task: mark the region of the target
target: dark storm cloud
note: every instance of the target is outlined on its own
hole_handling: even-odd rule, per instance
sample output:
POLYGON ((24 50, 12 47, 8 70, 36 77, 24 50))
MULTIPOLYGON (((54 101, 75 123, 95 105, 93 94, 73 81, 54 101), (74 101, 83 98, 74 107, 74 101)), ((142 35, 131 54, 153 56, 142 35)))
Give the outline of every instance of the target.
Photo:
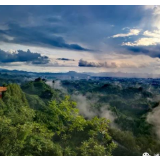
POLYGON ((113 62, 109 64, 106 62, 99 63, 101 62, 98 63, 94 62, 89 62, 82 59, 80 59, 79 62, 79 67, 98 67, 111 68, 117 68, 117 67, 116 63, 113 62))
POLYGON ((118 40, 114 40, 110 46, 110 40, 105 38, 122 32, 122 28, 127 26, 130 27, 137 26, 142 18, 147 13, 142 10, 141 6, 0 6, 0 25, 3 24, 8 25, 8 30, 2 31, 5 33, 1 34, 2 29, 0 32, 0 41, 20 44, 27 45, 47 47, 56 47, 60 49, 65 49, 81 51, 109 50, 116 47, 115 45, 119 44, 118 40), (13 40, 8 40, 4 35, 10 36, 14 38, 13 40), (104 38, 105 40, 106 48, 102 49, 101 45, 104 43, 104 38), (75 44, 71 44, 68 42, 76 42, 75 44), (82 45, 87 46, 83 47, 82 45), (114 27, 110 26, 114 25, 114 27))
POLYGON ((57 58, 57 60, 68 61, 76 61, 74 59, 62 58, 57 58))
MULTIPOLYGON (((89 49, 84 48, 77 44, 67 44, 63 38, 63 37, 52 35, 54 34, 47 33, 43 31, 42 30, 43 26, 42 28, 36 27, 22 27, 16 24, 9 24, 9 29, 4 31, 3 32, 1 36, 0 40, 4 42, 20 44, 27 45, 49 47, 55 47, 63 49, 67 49, 81 51, 92 51, 89 49), (8 38, 8 36, 11 37, 13 38, 8 38)), ((0 29, 0 35, 1 33, 2 29, 1 31, 0 29)))
POLYGON ((0 63, 5 63, 20 62, 31 62, 33 64, 45 64, 49 63, 50 60, 49 59, 47 56, 41 56, 41 54, 37 53, 32 53, 30 50, 26 51, 18 50, 16 54, 15 52, 13 53, 6 52, 2 50, 0 50, 0 63))
POLYGON ((127 47, 128 50, 131 51, 130 53, 135 55, 136 53, 137 55, 142 54, 147 55, 153 58, 157 58, 156 57, 160 58, 160 45, 156 45, 158 46, 152 46, 140 47, 142 46, 138 47, 127 47))

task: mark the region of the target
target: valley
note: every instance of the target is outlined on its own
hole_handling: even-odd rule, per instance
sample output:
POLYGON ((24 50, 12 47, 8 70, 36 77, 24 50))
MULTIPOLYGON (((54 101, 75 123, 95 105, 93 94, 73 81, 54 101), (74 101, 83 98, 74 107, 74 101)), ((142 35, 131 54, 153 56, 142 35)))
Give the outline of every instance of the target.
POLYGON ((2 144, 0 150, 0 155, 75 155, 100 155, 129 156, 133 155, 136 156, 140 155, 144 152, 148 152, 151 156, 159 152, 160 148, 159 119, 157 122, 157 117, 160 110, 159 104, 160 98, 160 79, 130 78, 126 78, 106 77, 102 79, 94 79, 90 78, 77 80, 71 79, 68 80, 46 78, 43 74, 38 77, 33 77, 29 74, 15 74, 14 72, 4 73, 3 71, 0 75, 0 85, 7 87, 7 91, 3 95, 0 101, 0 106, 1 128, 1 138, 2 144), (17 137, 9 137, 10 132, 16 133, 11 136, 19 136, 17 137), (8 151, 6 141, 11 147, 8 151), (29 147, 36 147, 31 151, 29 147), (16 142, 12 141, 13 138, 17 139, 16 142), (92 145, 96 148, 91 147, 92 145), (89 147, 88 149, 84 147, 89 147))

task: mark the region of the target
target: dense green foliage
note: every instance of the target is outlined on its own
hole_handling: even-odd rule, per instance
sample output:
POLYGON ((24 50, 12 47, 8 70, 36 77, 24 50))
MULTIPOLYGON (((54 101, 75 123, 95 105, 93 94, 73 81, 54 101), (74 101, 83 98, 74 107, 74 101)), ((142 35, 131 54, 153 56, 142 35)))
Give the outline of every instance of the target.
POLYGON ((17 155, 33 155, 37 156, 52 155, 56 156, 67 155, 111 155, 113 150, 116 146, 108 132, 108 126, 109 121, 105 119, 95 117, 89 120, 84 119, 84 117, 80 115, 78 110, 76 107, 76 103, 70 100, 69 96, 62 97, 61 100, 56 100, 56 92, 47 85, 42 80, 37 82, 30 82, 22 86, 22 87, 26 93, 23 92, 19 86, 15 84, 11 84, 7 86, 7 90, 4 94, 2 99, 0 99, 0 143, 0 155, 6 156, 17 155))
POLYGON ((159 153, 160 147, 160 141, 154 132, 152 125, 147 123, 146 119, 148 112, 152 111, 153 108, 157 107, 159 103, 159 99, 155 100, 154 101, 154 97, 159 96, 159 87, 152 87, 152 90, 150 90, 148 85, 140 83, 140 84, 131 79, 119 83, 111 82, 110 80, 106 81, 91 81, 93 80, 88 81, 84 80, 76 81, 62 81, 62 85, 66 88, 71 95, 79 94, 83 94, 89 100, 91 100, 92 104, 91 106, 95 108, 93 109, 100 110, 103 106, 107 105, 109 106, 109 110, 113 112, 115 117, 114 124, 117 126, 108 130, 113 139, 119 146, 113 151, 113 155, 142 155, 142 153, 147 152, 154 156, 155 153, 159 153))
MULTIPOLYGON (((147 152, 153 155, 160 152, 160 141, 156 136, 152 125, 146 121, 147 114, 154 108, 158 106, 159 101, 154 98, 159 95, 159 87, 153 87, 151 92, 146 84, 136 84, 135 81, 127 80, 121 83, 117 83, 109 81, 80 80, 74 81, 62 81, 62 86, 67 90, 68 95, 57 89, 46 84, 46 79, 37 78, 36 80, 21 83, 21 85, 13 84, 9 81, 4 79, 1 83, 8 82, 7 90, 3 95, 3 97, 0 102, 0 155, 31 155, 40 156, 49 155, 60 156, 64 155, 71 156, 84 156, 89 155, 93 156, 116 155, 125 155, 142 155, 142 153, 147 152), (79 95, 82 95, 86 97, 88 104, 92 109, 91 111, 95 113, 93 117, 87 117, 80 113, 77 107, 77 102, 74 101, 74 97, 79 95), (107 118, 101 118, 100 110, 113 112, 114 119, 111 123, 107 118), (104 110, 104 106, 108 106, 108 110, 104 110)), ((54 80, 53 83, 57 83, 54 80)))

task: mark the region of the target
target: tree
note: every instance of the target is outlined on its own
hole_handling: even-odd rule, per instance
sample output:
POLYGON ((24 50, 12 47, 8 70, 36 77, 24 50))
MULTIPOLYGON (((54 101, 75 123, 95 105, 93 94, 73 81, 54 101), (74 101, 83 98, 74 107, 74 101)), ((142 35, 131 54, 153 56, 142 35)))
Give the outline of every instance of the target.
POLYGON ((87 120, 79 114, 79 110, 75 107, 76 103, 71 101, 69 97, 67 95, 64 100, 59 103, 55 102, 57 101, 52 101, 49 105, 49 107, 42 113, 39 112, 39 121, 42 123, 47 124, 47 127, 55 132, 55 134, 53 137, 53 141, 58 143, 62 147, 63 153, 63 155, 69 154, 70 155, 86 155, 84 154, 93 155, 111 155, 113 150, 116 146, 112 140, 112 139, 108 133, 108 125, 109 121, 105 119, 104 118, 100 119, 96 117, 90 120, 87 120), (88 144, 88 147, 85 148, 85 144, 88 144), (86 150, 86 152, 83 151, 86 150))
POLYGON ((28 106, 28 103, 26 99, 24 94, 18 85, 12 84, 6 87, 8 88, 8 89, 4 96, 3 100, 0 100, 0 125, 0 155, 6 156, 29 155, 62 155, 61 147, 57 144, 53 144, 52 138, 54 134, 54 132, 48 129, 45 125, 35 122, 34 117, 35 119, 35 111, 28 106))
MULTIPOLYGON (((91 120, 87 120, 79 114, 79 111, 76 107, 76 103, 71 100, 69 96, 66 96, 63 100, 59 101, 54 100, 49 103, 48 106, 43 107, 43 102, 41 108, 30 108, 29 104, 26 98, 24 93, 18 85, 12 84, 7 86, 8 90, 4 93, 4 98, 0 100, 0 125, 0 155, 7 156, 22 156, 26 155, 43 156, 47 156, 51 155, 55 156, 62 155, 111 155, 113 150, 116 146, 108 132, 108 127, 109 121, 103 118, 99 118, 95 117, 91 120)), ((33 101, 35 95, 27 98, 33 101)), ((35 102, 31 102, 35 105, 39 103, 35 102)), ((38 81, 33 83, 39 83, 38 81)), ((40 85, 45 85, 43 84, 37 84, 40 85)))
POLYGON ((36 77, 35 82, 37 82, 42 81, 41 77, 37 78, 36 77))

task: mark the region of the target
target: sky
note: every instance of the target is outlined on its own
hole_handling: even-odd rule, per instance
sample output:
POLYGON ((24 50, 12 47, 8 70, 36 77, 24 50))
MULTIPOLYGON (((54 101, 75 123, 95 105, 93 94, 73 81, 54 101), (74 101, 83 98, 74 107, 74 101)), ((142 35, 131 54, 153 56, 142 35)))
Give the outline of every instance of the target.
POLYGON ((160 6, 134 6, 130 5, 122 6, 109 6, 49 6, 45 6, 0 6, 0 68, 21 70, 37 72, 66 72, 70 71, 85 72, 114 72, 137 73, 143 73, 160 74, 160 6))

